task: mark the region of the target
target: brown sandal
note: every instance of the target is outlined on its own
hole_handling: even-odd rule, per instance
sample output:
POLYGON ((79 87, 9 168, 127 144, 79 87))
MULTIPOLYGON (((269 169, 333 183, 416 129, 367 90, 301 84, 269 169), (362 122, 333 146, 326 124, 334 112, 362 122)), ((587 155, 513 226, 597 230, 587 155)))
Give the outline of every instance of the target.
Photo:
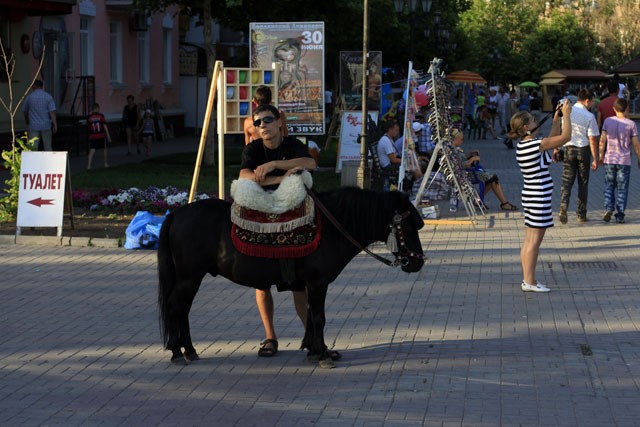
POLYGON ((278 351, 278 341, 274 339, 266 339, 260 342, 261 345, 258 352, 258 357, 273 357, 278 351))

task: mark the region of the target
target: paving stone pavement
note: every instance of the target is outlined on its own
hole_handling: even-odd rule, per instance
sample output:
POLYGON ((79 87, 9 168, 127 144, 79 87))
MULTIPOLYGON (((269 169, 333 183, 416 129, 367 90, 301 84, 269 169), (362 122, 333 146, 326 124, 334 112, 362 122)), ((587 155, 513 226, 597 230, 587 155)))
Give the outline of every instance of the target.
MULTIPOLYGON (((334 370, 325 370, 308 363, 297 348, 303 333, 289 294, 275 294, 280 353, 268 360, 256 355, 262 331, 252 291, 219 278, 205 278, 191 313, 192 336, 202 359, 183 368, 169 364, 170 353, 161 348, 156 305, 156 253, 112 248, 0 244, 0 327, 3 339, 0 355, 0 425, 42 425, 353 426, 636 426, 640 417, 640 243, 640 173, 634 167, 626 224, 602 223, 602 170, 591 175, 588 224, 577 224, 573 212, 567 224, 551 228, 543 241, 537 276, 553 290, 547 295, 520 292, 519 246, 524 234, 522 212, 500 212, 492 195, 486 198, 492 209, 474 225, 429 224, 420 232, 428 260, 420 273, 411 275, 385 266, 365 255, 358 256, 328 289, 326 341, 345 355, 334 370)), ((484 166, 497 172, 510 199, 518 205, 521 180, 512 151, 495 141, 470 141, 467 148, 480 148, 484 166)), ((556 212, 559 195, 560 167, 554 167, 556 212)), ((454 217, 466 218, 460 210, 454 217)))

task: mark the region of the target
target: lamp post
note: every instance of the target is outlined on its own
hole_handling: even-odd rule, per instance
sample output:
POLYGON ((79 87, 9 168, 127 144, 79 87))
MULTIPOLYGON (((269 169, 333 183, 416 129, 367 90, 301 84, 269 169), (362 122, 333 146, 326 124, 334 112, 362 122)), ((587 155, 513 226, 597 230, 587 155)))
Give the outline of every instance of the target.
POLYGON ((370 175, 368 165, 367 140, 368 115, 367 96, 368 55, 368 36, 369 30, 368 25, 369 15, 368 0, 364 0, 363 21, 363 49, 362 72, 362 125, 360 137, 360 161, 356 178, 358 187, 362 189, 370 188, 370 175))
MULTIPOLYGON (((417 10, 418 0, 408 0, 409 5, 410 23, 410 43, 409 60, 413 60, 414 35, 415 21, 415 13, 417 10)), ((404 10, 405 0, 394 0, 395 10, 397 14, 402 14, 404 10)), ((422 9, 425 14, 427 14, 430 12, 432 4, 432 0, 421 0, 422 9)))
POLYGON ((496 69, 499 65, 498 64, 501 59, 501 55, 499 49, 496 47, 494 47, 488 57, 491 63, 492 77, 492 82, 494 86, 496 83, 496 69))
MULTIPOLYGON (((450 50, 454 50, 458 46, 454 43, 449 43, 450 35, 449 30, 445 27, 441 25, 442 21, 442 15, 440 11, 435 11, 433 19, 434 29, 433 34, 435 39, 435 51, 437 55, 444 58, 450 50)), ((432 33, 429 29, 424 29, 425 37, 429 37, 432 33)))

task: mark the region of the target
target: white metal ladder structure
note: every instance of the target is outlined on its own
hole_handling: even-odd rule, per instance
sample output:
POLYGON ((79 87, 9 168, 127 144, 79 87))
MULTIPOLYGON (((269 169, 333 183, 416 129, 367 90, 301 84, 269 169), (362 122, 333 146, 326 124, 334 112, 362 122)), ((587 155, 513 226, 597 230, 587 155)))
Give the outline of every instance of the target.
POLYGON ((429 178, 435 164, 436 159, 440 158, 440 167, 438 171, 442 171, 448 183, 453 186, 458 195, 458 199, 462 202, 469 217, 477 220, 478 213, 485 214, 483 203, 470 179, 453 147, 451 135, 452 125, 449 110, 449 93, 440 70, 443 60, 439 58, 433 58, 429 70, 432 79, 426 82, 429 101, 432 106, 432 111, 428 118, 435 146, 421 184, 414 202, 416 206, 421 201, 422 195, 427 187, 427 184, 431 185, 429 178))

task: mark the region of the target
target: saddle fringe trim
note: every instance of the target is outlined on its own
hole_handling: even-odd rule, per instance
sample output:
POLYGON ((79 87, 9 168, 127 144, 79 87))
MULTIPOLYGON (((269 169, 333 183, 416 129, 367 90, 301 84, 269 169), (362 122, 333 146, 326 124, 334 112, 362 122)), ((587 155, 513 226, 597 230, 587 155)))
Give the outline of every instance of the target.
POLYGON ((293 174, 284 178, 276 190, 272 191, 266 191, 259 184, 252 180, 242 178, 232 181, 230 194, 235 202, 244 207, 266 213, 280 214, 288 211, 298 206, 303 202, 307 195, 307 188, 311 188, 313 184, 311 174, 306 170, 301 174, 293 174))
POLYGON ((313 241, 306 245, 302 246, 288 246, 278 247, 255 244, 242 241, 237 235, 235 231, 236 224, 232 224, 231 236, 233 244, 238 251, 244 255, 262 258, 278 259, 281 258, 298 258, 307 256, 316 251, 321 241, 322 223, 321 218, 318 214, 316 224, 317 229, 313 241))
POLYGON ((264 223, 244 219, 242 213, 243 207, 234 202, 232 205, 231 214, 231 219, 232 223, 243 229, 254 232, 263 233, 272 233, 289 232, 299 227, 313 223, 315 216, 315 205, 313 199, 307 196, 303 202, 305 211, 304 216, 289 221, 283 222, 264 223))

